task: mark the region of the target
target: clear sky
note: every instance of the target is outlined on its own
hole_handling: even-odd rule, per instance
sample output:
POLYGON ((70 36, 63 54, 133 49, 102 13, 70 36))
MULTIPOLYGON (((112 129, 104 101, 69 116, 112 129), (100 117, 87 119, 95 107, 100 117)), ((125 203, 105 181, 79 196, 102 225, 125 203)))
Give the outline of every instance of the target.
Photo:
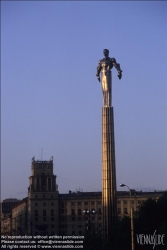
POLYGON ((98 60, 103 58, 103 48, 110 49, 110 57, 114 57, 121 66, 123 73, 122 80, 118 79, 116 70, 113 68, 112 102, 114 110, 117 186, 120 191, 119 184, 123 183, 138 190, 167 189, 167 34, 166 30, 167 16, 167 2, 162 1, 126 1, 82 1, 1 1, 1 86, 2 106, 1 110, 2 120, 1 135, 2 139, 1 154, 2 199, 9 198, 22 198, 27 196, 27 190, 31 173, 31 160, 34 155, 37 160, 49 160, 52 155, 54 159, 54 174, 56 174, 60 193, 66 193, 70 190, 101 191, 101 125, 102 93, 100 84, 95 77, 98 60))

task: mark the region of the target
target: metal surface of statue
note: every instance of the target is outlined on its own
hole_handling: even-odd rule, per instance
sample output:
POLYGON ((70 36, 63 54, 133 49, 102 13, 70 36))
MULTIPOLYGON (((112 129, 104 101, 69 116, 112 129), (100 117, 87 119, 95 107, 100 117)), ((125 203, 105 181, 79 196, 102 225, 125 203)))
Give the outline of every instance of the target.
POLYGON ((103 59, 99 61, 99 66, 98 64, 96 76, 100 83, 100 77, 99 75, 101 71, 101 81, 103 94, 103 98, 104 106, 107 107, 111 106, 111 97, 112 91, 111 85, 112 81, 111 76, 111 70, 113 67, 113 66, 117 69, 118 73, 118 78, 121 79, 122 75, 122 70, 120 69, 120 65, 116 62, 115 58, 110 58, 109 55, 109 50, 104 48, 103 53, 105 57, 103 59))
POLYGON ((102 86, 103 98, 103 102, 104 106, 102 108, 102 200, 103 222, 103 235, 106 242, 109 238, 113 227, 116 222, 117 218, 117 207, 116 186, 116 175, 115 156, 115 152, 114 129, 114 119, 113 108, 111 103, 112 97, 112 85, 111 70, 113 66, 117 69, 118 73, 118 78, 121 79, 122 75, 122 71, 119 65, 114 58, 109 58, 109 50, 105 49, 103 51, 105 57, 101 60, 99 62, 97 69, 96 77, 98 78, 99 82, 101 81, 102 86), (101 80, 99 75, 101 72, 101 80))

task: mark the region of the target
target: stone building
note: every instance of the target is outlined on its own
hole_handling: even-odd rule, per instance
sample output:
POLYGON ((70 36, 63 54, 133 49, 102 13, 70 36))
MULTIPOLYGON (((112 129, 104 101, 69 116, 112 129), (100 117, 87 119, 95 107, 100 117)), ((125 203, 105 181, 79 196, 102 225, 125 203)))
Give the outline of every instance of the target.
POLYGON ((27 197, 23 199, 18 203, 16 204, 12 207, 11 219, 12 221, 11 220, 12 235, 27 235, 28 233, 28 216, 27 211, 28 205, 27 207, 28 202, 28 198, 27 197))
POLYGON ((0 207, 1 223, 1 233, 3 230, 3 234, 6 235, 7 235, 11 234, 11 230, 12 230, 11 226, 12 224, 11 219, 12 207, 16 204, 20 202, 21 201, 15 198, 8 198, 10 199, 6 199, 0 202, 0 207))
POLYGON ((31 168, 32 174, 29 178, 30 182, 30 185, 28 189, 28 218, 30 226, 28 228, 28 235, 47 235, 45 234, 54 235, 58 235, 59 231, 59 218, 58 209, 59 205, 58 200, 58 187, 56 184, 56 175, 53 174, 53 158, 50 159, 50 161, 36 161, 33 157, 31 168))
MULTIPOLYGON (((58 187, 56 183, 56 175, 53 174, 53 157, 48 161, 36 161, 33 157, 31 167, 31 175, 29 179, 30 184, 28 188, 28 196, 20 201, 16 199, 12 200, 7 199, 1 202, 1 234, 4 235, 83 235, 88 227, 99 232, 103 232, 102 223, 102 192, 70 192, 66 194, 58 194, 58 187), (96 211, 98 212, 84 215, 83 210, 96 211), (10 201, 10 205, 6 203, 10 201)), ((125 216, 130 216, 130 210, 132 206, 135 212, 142 202, 150 197, 156 200, 165 192, 136 192, 135 190, 131 190, 131 195, 126 191, 117 191, 117 208, 118 218, 121 219, 125 216)))

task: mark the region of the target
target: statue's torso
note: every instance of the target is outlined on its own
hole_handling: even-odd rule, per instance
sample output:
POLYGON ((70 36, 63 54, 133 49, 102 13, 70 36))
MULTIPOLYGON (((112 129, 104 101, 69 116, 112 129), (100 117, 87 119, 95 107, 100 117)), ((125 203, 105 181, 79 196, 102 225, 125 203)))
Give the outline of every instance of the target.
POLYGON ((101 60, 100 59, 100 63, 102 70, 106 71, 110 71, 110 68, 111 70, 113 66, 112 59, 110 58, 106 58, 108 59, 104 58, 101 60))

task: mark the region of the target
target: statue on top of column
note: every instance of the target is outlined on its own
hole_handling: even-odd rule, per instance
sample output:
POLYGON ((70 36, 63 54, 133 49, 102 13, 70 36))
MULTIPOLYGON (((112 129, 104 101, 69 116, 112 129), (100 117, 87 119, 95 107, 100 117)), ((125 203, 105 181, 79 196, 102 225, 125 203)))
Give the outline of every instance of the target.
POLYGON ((98 65, 97 70, 96 76, 100 83, 100 71, 101 73, 101 82, 102 86, 103 98, 104 106, 106 107, 110 107, 111 105, 111 70, 113 67, 113 66, 117 69, 118 73, 118 78, 121 79, 122 75, 122 71, 119 64, 116 62, 115 58, 110 58, 109 55, 109 50, 107 49, 105 49, 103 50, 104 58, 100 60, 98 65))

